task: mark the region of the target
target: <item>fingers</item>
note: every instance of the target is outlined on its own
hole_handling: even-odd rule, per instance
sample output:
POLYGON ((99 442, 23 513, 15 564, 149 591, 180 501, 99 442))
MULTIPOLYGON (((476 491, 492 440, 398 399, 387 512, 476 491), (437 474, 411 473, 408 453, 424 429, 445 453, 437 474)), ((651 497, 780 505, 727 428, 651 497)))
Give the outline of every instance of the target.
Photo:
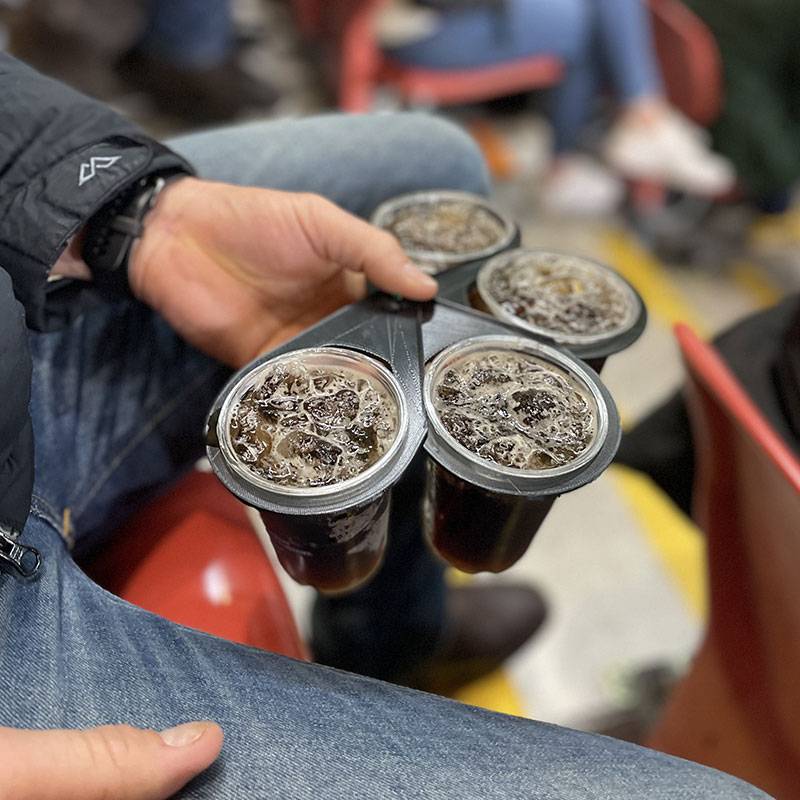
POLYGON ((314 240, 312 244, 325 258, 338 264, 345 269, 364 273, 371 282, 384 291, 416 300, 428 300, 435 296, 438 286, 435 280, 422 272, 410 261, 397 240, 389 234, 348 213, 322 198, 314 196, 305 196, 304 208, 299 213, 307 213, 311 218, 304 226, 314 240))
POLYGON ((0 728, 0 751, 4 753, 4 762, 11 767, 8 797, 50 800, 166 800, 191 779, 209 766, 219 754, 223 736, 220 728, 211 722, 191 722, 161 733, 124 726, 108 726, 79 731, 66 730, 36 731, 0 728))

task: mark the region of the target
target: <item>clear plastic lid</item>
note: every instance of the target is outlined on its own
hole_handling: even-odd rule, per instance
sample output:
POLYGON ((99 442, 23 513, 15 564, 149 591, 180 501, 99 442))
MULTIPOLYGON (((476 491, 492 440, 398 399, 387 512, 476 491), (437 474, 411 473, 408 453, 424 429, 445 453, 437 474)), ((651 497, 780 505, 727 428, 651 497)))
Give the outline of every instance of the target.
POLYGON ((477 275, 477 289, 482 301, 495 317, 566 346, 598 344, 622 335, 636 324, 642 312, 641 304, 633 288, 611 268, 589 259, 558 252, 520 248, 498 254, 483 266, 477 275))
MULTIPOLYGON (((381 362, 362 353, 338 347, 319 347, 289 352, 261 364, 243 375, 230 391, 222 405, 217 423, 217 435, 226 463, 244 481, 276 495, 301 498, 320 497, 345 493, 358 489, 379 476, 391 465, 401 447, 408 429, 408 413, 407 402, 395 377, 381 362), (236 452, 231 427, 236 426, 235 413, 244 396, 252 389, 262 387, 268 377, 275 375, 278 368, 297 364, 319 376, 326 368, 362 377, 384 399, 393 404, 395 424, 391 440, 387 442, 385 451, 368 467, 352 477, 330 484, 315 486, 292 486, 270 480, 249 467, 236 452)), ((302 400, 329 397, 324 392, 316 393, 309 392, 309 397, 302 400)))
POLYGON ((399 196, 384 203, 373 214, 372 223, 393 233, 400 241, 408 255, 425 270, 436 274, 457 265, 490 257, 509 246, 516 236, 516 228, 513 222, 483 197, 465 192, 449 191, 426 191, 399 196))
POLYGON ((440 445, 486 474, 507 478, 516 483, 547 480, 575 473, 591 462, 602 448, 608 432, 609 416, 605 400, 589 374, 578 361, 544 344, 513 336, 481 336, 453 345, 437 355, 425 369, 424 396, 430 429, 440 445), (533 459, 550 458, 551 465, 523 467, 502 463, 519 459, 520 455, 533 459), (577 451, 568 458, 569 447, 577 451))

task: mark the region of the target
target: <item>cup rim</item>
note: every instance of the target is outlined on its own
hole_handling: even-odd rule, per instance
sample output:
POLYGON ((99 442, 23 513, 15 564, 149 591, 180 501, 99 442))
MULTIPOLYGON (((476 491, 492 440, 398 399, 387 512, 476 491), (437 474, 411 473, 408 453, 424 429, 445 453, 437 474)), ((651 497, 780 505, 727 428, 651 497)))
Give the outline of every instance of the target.
POLYGON ((437 439, 457 455, 484 471, 519 481, 543 482, 579 472, 594 460, 602 450, 609 433, 609 413, 604 397, 580 361, 554 348, 539 342, 511 335, 487 335, 470 338, 447 347, 430 360, 425 369, 423 396, 429 424, 437 439), (432 397, 435 378, 442 369, 445 362, 478 350, 487 350, 492 348, 522 351, 559 367, 578 382, 592 400, 597 411, 596 431, 590 446, 574 460, 559 467, 537 470, 523 470, 504 466, 482 457, 462 445, 446 430, 434 406, 432 397))
POLYGON ((442 189, 413 192, 393 197, 379 205, 373 213, 370 221, 373 225, 388 231, 385 225, 387 217, 405 206, 423 202, 432 203, 441 200, 454 200, 467 201, 482 207, 498 219, 503 226, 503 235, 496 243, 480 250, 468 251, 464 253, 444 253, 440 251, 405 249, 409 258, 433 263, 439 265, 456 265, 484 259, 494 255, 508 247, 516 236, 516 226, 513 220, 488 199, 480 195, 463 191, 442 189))
POLYGON ((222 404, 217 422, 217 436, 224 461, 232 471, 249 485, 282 498, 309 499, 328 498, 334 495, 348 493, 361 487, 386 470, 392 463, 402 446, 407 434, 409 423, 408 404, 399 382, 389 368, 377 359, 355 349, 332 346, 319 346, 290 351, 261 363, 244 373, 231 388, 222 404), (286 487, 259 477, 247 468, 234 452, 230 440, 229 426, 232 409, 246 391, 255 385, 260 375, 280 363, 308 356, 315 357, 333 356, 350 362, 341 366, 357 370, 367 365, 377 374, 369 376, 379 380, 396 404, 398 416, 397 428, 394 439, 385 453, 371 466, 357 475, 340 482, 318 487, 286 487))
POLYGON ((630 332, 636 325, 642 315, 642 304, 633 287, 614 269, 594 259, 557 250, 538 248, 519 247, 499 253, 487 261, 478 272, 475 285, 481 299, 496 318, 564 346, 588 346, 608 343, 630 332), (510 260, 523 254, 527 255, 556 256, 567 258, 578 262, 582 266, 598 270, 617 288, 625 295, 628 305, 628 313, 623 324, 613 330, 597 334, 567 334, 540 326, 527 321, 510 312, 497 302, 489 290, 488 282, 492 274, 498 269, 507 265, 510 260))

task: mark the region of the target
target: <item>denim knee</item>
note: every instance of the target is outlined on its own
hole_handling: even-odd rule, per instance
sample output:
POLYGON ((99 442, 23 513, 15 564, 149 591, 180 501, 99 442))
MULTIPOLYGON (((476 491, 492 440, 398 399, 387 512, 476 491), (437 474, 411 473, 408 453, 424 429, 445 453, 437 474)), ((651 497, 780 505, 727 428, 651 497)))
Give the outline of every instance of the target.
POLYGON ((474 139, 460 126, 439 116, 421 112, 402 115, 403 148, 410 160, 419 159, 419 165, 409 165, 409 174, 418 174, 420 187, 456 189, 485 195, 491 191, 491 183, 488 169, 480 149, 474 139), (418 141, 422 147, 416 147, 418 141))

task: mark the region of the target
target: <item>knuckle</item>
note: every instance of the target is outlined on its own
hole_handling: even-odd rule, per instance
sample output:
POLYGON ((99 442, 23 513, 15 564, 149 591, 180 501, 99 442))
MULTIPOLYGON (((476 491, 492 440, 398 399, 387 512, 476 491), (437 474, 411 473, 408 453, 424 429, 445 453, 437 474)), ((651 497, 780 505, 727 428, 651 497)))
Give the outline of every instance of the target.
POLYGON ((107 794, 109 798, 119 795, 130 782, 129 769, 134 753, 134 745, 137 740, 139 732, 133 727, 126 725, 100 727, 85 732, 81 739, 87 759, 94 773, 104 775, 108 784, 107 794))
POLYGON ((298 196, 301 202, 315 210, 322 210, 333 204, 322 196, 318 194, 309 192, 303 192, 298 196))
POLYGON ((378 234, 380 238, 377 240, 386 251, 394 251, 399 254, 402 250, 402 247, 398 239, 392 234, 386 231, 380 230, 378 234))

